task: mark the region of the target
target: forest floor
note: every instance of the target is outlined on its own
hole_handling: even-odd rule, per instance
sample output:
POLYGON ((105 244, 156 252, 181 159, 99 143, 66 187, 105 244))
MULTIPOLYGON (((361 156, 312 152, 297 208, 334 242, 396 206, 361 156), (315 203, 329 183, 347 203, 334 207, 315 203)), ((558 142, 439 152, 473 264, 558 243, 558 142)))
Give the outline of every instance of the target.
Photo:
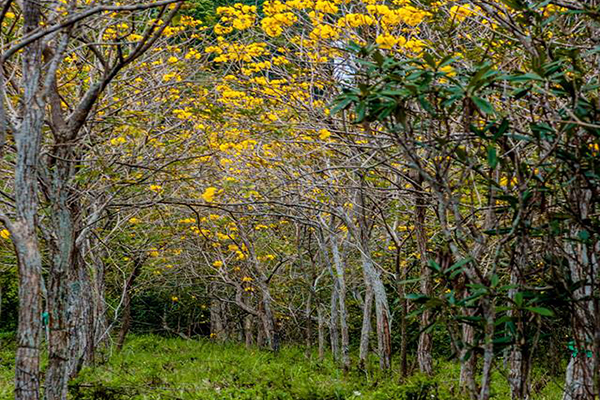
MULTIPOLYGON (((329 357, 320 362, 315 357, 307 360, 301 347, 285 347, 277 354, 259 350, 247 350, 239 344, 221 344, 203 340, 170 339, 154 336, 131 336, 121 353, 112 352, 105 363, 94 368, 85 368, 70 388, 71 399, 93 399, 114 400, 137 399, 178 399, 182 400, 201 399, 288 399, 293 400, 358 399, 382 399, 414 400, 437 399, 462 399, 457 393, 458 364, 454 362, 436 362, 436 375, 432 378, 416 374, 400 383, 397 371, 382 373, 377 370, 374 359, 372 372, 354 371, 344 374, 329 357)), ((12 382, 14 358, 14 345, 6 345, 6 338, 0 340, 0 372, 0 399, 12 399, 12 382)), ((533 381, 536 392, 532 399, 543 400, 557 400, 561 398, 560 378, 552 379, 542 371, 536 371, 533 381)), ((493 399, 509 399, 508 389, 501 371, 496 371, 493 399)))

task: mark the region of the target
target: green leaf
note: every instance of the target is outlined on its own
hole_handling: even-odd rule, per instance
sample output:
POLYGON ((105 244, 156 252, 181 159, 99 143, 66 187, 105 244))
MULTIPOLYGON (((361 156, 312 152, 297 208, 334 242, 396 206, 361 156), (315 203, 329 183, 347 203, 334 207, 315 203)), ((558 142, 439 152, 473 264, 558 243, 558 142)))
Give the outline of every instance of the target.
POLYGON ((526 307, 527 310, 541 315, 550 317, 554 316, 554 312, 551 310, 547 308, 541 307, 526 307))
POLYGON ((471 99, 476 106, 477 106, 480 111, 486 114, 493 114, 494 110, 491 104, 486 100, 482 98, 476 96, 472 96, 471 99))
POLYGON ((488 146, 487 153, 487 158, 488 164, 492 169, 496 168, 498 162, 496 150, 495 146, 488 146))
POLYGON ((439 264, 433 260, 429 259, 428 262, 429 267, 438 272, 442 271, 441 270, 441 268, 439 264))

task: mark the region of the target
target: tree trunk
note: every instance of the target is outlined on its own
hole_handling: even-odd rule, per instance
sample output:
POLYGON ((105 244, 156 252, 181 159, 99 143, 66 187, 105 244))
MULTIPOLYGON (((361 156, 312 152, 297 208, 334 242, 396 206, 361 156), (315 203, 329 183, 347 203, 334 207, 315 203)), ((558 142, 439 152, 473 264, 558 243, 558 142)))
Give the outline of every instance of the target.
POLYGON ((482 302, 483 311, 485 322, 484 351, 480 393, 479 400, 489 400, 490 396, 491 382, 491 373, 494 356, 494 351, 493 340, 495 329, 495 308, 492 300, 486 299, 482 302))
MULTIPOLYGON (((600 387, 596 387, 597 383, 595 377, 598 372, 598 343, 593 343, 600 334, 600 317, 594 301, 594 290, 597 290, 598 285, 597 281, 600 270, 598 256, 600 252, 600 242, 593 237, 586 241, 576 239, 587 227, 574 224, 569 232, 574 240, 569 240, 565 245, 565 251, 568 256, 569 268, 572 281, 580 285, 573 293, 572 303, 574 308, 572 315, 572 331, 577 352, 570 360, 567 369, 563 400, 580 400, 597 398, 600 387)), ((584 221, 590 217, 590 211, 592 195, 591 190, 579 188, 584 186, 586 182, 576 183, 581 187, 576 187, 571 192, 572 210, 578 210, 576 221, 584 221)))
POLYGON ((472 349, 474 345, 475 337, 475 330, 471 325, 463 324, 462 329, 462 346, 460 352, 461 369, 460 374, 460 379, 459 383, 462 389, 466 389, 469 394, 471 399, 475 399, 477 394, 477 385, 475 379, 477 361, 476 354, 472 349))
POLYGON ((133 269, 125 283, 123 290, 123 307, 122 322, 117 341, 117 351, 121 350, 123 346, 131 325, 131 308, 132 290, 136 280, 140 273, 145 259, 143 258, 135 258, 133 269))
POLYGON ((279 344, 276 337, 276 327, 271 305, 271 296, 266 283, 259 281, 258 285, 260 288, 262 296, 260 312, 260 316, 264 333, 264 339, 266 340, 266 344, 268 348, 274 351, 278 351, 278 346, 279 344))
POLYGON ((339 320, 338 306, 339 302, 339 297, 337 285, 334 281, 332 288, 330 307, 330 315, 329 328, 331 345, 331 349, 334 360, 338 361, 339 357, 339 332, 337 328, 339 320))
POLYGON ((349 329, 347 320, 346 295, 345 272, 336 236, 332 234, 330 238, 331 242, 332 252, 335 269, 334 277, 337 283, 338 290, 339 312, 339 319, 341 334, 341 349, 340 347, 342 363, 345 370, 350 370, 349 339, 349 329))
POLYGON ((216 340, 221 342, 225 340, 225 330, 223 322, 223 313, 222 306, 221 302, 216 299, 211 299, 210 308, 210 315, 211 327, 210 329, 211 333, 211 337, 215 338, 216 340))
POLYGON ((68 318, 68 330, 69 334, 68 349, 69 359, 67 373, 67 379, 71 379, 75 377, 89 358, 90 351, 90 347, 93 343, 93 312, 91 292, 91 288, 89 274, 87 266, 79 253, 77 253, 70 278, 68 318))
POLYGON ((406 298, 405 283, 401 283, 406 281, 408 269, 407 266, 403 266, 400 260, 400 248, 398 247, 396 255, 396 265, 397 289, 400 302, 400 333, 401 337, 400 352, 400 376, 403 378, 408 376, 408 362, 407 358, 408 342, 408 328, 407 324, 408 306, 408 302, 406 298))
MULTIPOLYGON (((428 265, 427 256, 427 239, 425 227, 426 219, 426 204, 422 185, 423 179, 420 173, 416 173, 414 177, 415 199, 415 238, 419 256, 421 269, 420 272, 421 279, 420 288, 423 295, 430 296, 432 293, 432 280, 431 271, 428 265)), ((431 323, 431 311, 427 309, 421 314, 421 331, 419 338, 417 352, 418 365, 421 372, 430 375, 433 373, 433 362, 432 353, 433 343, 432 334, 426 330, 431 323)))
MULTIPOLYGON (((511 398, 514 400, 524 400, 529 398, 530 389, 529 378, 531 368, 528 347, 526 329, 522 313, 519 309, 510 304, 511 309, 509 310, 508 314, 513 320, 516 332, 515 343, 511 349, 509 356, 509 376, 508 378, 511 390, 511 398)), ((523 281, 523 268, 525 268, 527 255, 526 238, 522 236, 517 239, 515 261, 511 264, 510 278, 510 282, 515 288, 508 291, 509 298, 514 301, 516 294, 522 289, 523 281)))
POLYGON ((77 283, 76 258, 74 216, 73 203, 74 199, 70 198, 69 181, 72 174, 71 160, 72 156, 67 146, 58 146, 54 148, 56 154, 52 154, 53 173, 50 199, 52 206, 52 226, 56 236, 53 246, 53 261, 50 267, 48 293, 49 332, 48 345, 48 367, 46 373, 46 399, 51 400, 61 400, 67 397, 68 372, 70 357, 69 350, 70 342, 76 341, 80 338, 69 330, 75 316, 71 311, 73 304, 69 304, 70 300, 77 301, 71 290, 78 289, 77 283))
MULTIPOLYGON (((37 171, 39 160, 45 104, 38 94, 41 69, 41 41, 37 40, 26 47, 22 54, 22 83, 24 87, 22 101, 23 117, 19 129, 14 136, 17 153, 14 190, 16 218, 10 228, 15 246, 19 268, 19 315, 15 364, 15 400, 39 400, 40 376, 39 365, 41 318, 40 296, 41 292, 41 257, 36 229, 37 225, 36 220, 38 209, 37 171)), ((31 0, 23 0, 23 36, 27 35, 39 28, 41 3, 31 0)))
POLYGON ((319 304, 317 307, 318 329, 318 357, 321 362, 324 358, 325 348, 325 330, 324 325, 325 325, 322 308, 319 304))
POLYGON ((364 302, 363 307, 363 312, 361 334, 359 352, 359 364, 360 368, 365 369, 367 366, 367 360, 369 348, 370 335, 371 331, 371 319, 373 303, 373 292, 369 283, 365 282, 366 289, 364 302))
POLYGON ((244 323, 245 345, 248 350, 252 347, 253 343, 253 317, 251 314, 247 314, 244 318, 244 323))

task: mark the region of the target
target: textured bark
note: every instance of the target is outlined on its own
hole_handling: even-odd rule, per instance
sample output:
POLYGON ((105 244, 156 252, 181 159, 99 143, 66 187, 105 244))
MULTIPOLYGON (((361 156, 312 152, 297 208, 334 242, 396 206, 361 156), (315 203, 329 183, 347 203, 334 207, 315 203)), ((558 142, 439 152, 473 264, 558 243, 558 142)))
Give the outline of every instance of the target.
MULTIPOLYGON (((425 227, 426 219, 426 204, 422 185, 423 179, 421 175, 416 173, 414 179, 415 197, 414 201, 415 205, 415 238, 419 256, 421 269, 420 271, 421 279, 420 288, 423 295, 431 296, 433 284, 432 281, 431 270, 428 266, 427 257, 427 239, 425 227)), ((432 334, 424 330, 431 324, 431 311, 427 309, 422 313, 421 320, 421 331, 419 338, 417 352, 418 365, 421 372, 430 375, 433 373, 433 360, 432 355, 433 343, 432 334)))
MULTIPOLYGON (((369 232, 366 213, 366 206, 364 198, 364 194, 361 187, 358 197, 357 217, 358 221, 358 229, 350 219, 347 219, 347 224, 353 228, 354 236, 357 240, 361 256, 362 267, 365 281, 372 289, 375 306, 378 347, 378 352, 380 363, 380 368, 384 370, 391 368, 391 323, 389 307, 386 291, 379 270, 376 269, 372 259, 369 243, 369 232)), ((364 184, 364 178, 361 177, 361 184, 364 184)))
MULTIPOLYGON (((568 257, 571 280, 581 285, 573 293, 572 333, 574 337, 575 345, 578 350, 577 355, 571 358, 567 368, 563 400, 580 400, 597 398, 600 389, 595 378, 598 368, 597 362, 598 346, 597 340, 600 321, 593 294, 598 285, 597 281, 600 270, 598 256, 600 252, 600 242, 596 241, 589 243, 569 241, 565 244, 565 251, 568 257), (588 358, 587 351, 592 351, 592 356, 588 358)), ((575 187, 571 192, 572 209, 577 211, 577 221, 584 221, 590 217, 592 202, 592 191, 584 188, 585 182, 575 182, 580 187, 575 187)), ((577 238, 580 232, 587 227, 573 224, 570 234, 572 238, 577 238)))
POLYGON ((460 374, 460 379, 459 383, 462 388, 467 390, 471 399, 475 399, 477 392, 477 386, 475 379, 477 360, 476 354, 472 352, 468 354, 470 349, 474 346, 475 334, 474 328, 467 324, 462 325, 462 346, 460 352, 461 367, 460 374))
POLYGON ((225 341, 225 329, 223 319, 223 312, 222 305, 220 301, 216 299, 212 299, 210 305, 211 337, 215 338, 218 341, 225 341))
POLYGON ((259 310, 266 346, 273 351, 278 351, 278 346, 279 344, 276 337, 276 326, 271 304, 271 297, 267 284, 259 280, 258 286, 260 287, 262 295, 261 306, 259 310))
POLYGON ((482 304, 485 323, 484 349, 483 362, 479 400, 487 400, 490 398, 491 382, 491 373, 494 357, 494 351, 493 340, 495 329, 495 311, 494 304, 489 300, 484 300, 482 304))
POLYGON ((339 300, 339 296, 336 283, 332 288, 330 307, 330 313, 329 328, 331 345, 331 349, 334 360, 339 360, 340 353, 339 352, 339 334, 338 327, 339 315, 338 308, 339 300))
MULTIPOLYGON (((510 305, 512 309, 507 313, 514 321, 516 334, 515 343, 512 347, 509 354, 509 374, 508 379, 511 391, 511 398, 514 400, 524 400, 529 398, 530 392, 530 381, 529 379, 531 367, 530 353, 525 330, 525 324, 521 310, 515 308, 510 305)), ((523 269, 526 263, 527 250, 525 237, 519 237, 515 254, 514 261, 511 266, 510 277, 510 284, 516 287, 514 289, 510 289, 508 294, 510 299, 514 301, 516 293, 520 291, 523 284, 523 269)))
POLYGON ((339 308, 339 322, 341 337, 340 352, 342 363, 345 370, 349 370, 350 366, 349 343, 349 338, 348 315, 346 305, 346 292, 345 273, 342 258, 336 237, 333 234, 330 239, 333 258, 333 263, 335 267, 334 279, 337 285, 339 308))
POLYGON ((68 326, 69 337, 68 350, 69 360, 67 372, 67 379, 71 379, 77 376, 80 370, 89 359, 90 347, 93 343, 93 322, 91 319, 93 314, 92 297, 88 295, 91 291, 91 288, 88 269, 83 259, 80 257, 75 261, 71 274, 69 291, 68 326))
POLYGON ((253 316, 249 314, 244 317, 244 324, 245 344, 247 349, 250 349, 252 346, 254 341, 253 334, 253 316))
POLYGON ((125 283, 125 287, 123 289, 123 306, 122 322, 117 341, 117 350, 120 351, 123 346, 131 325, 131 306, 132 292, 135 282, 141 271, 144 261, 141 259, 135 259, 133 269, 125 283))
POLYGON ((405 286, 402 282, 407 280, 407 267, 401 265, 400 258, 400 250, 398 247, 396 257, 396 277, 398 282, 397 285, 398 298, 400 299, 400 333, 401 337, 400 350, 400 373, 401 377, 408 377, 408 362, 407 358, 408 346, 408 325, 407 321, 408 309, 408 302, 406 298, 405 286))
POLYGON ((319 360, 323 360, 325 351, 325 325, 322 308, 321 306, 317 306, 318 329, 318 356, 319 360))
MULTIPOLYGON (((36 218, 38 210, 37 168, 38 168, 45 105, 38 93, 41 69, 41 41, 36 41, 27 46, 22 55, 22 82, 23 88, 21 125, 14 136, 17 153, 14 194, 15 198, 16 218, 11 228, 11 232, 17 255, 19 270, 19 316, 17 340, 18 344, 15 361, 15 400, 35 400, 39 398, 40 378, 39 365, 41 318, 40 296, 41 292, 41 257, 36 229, 36 218)), ((39 28, 40 16, 40 3, 32 0, 24 0, 22 4, 23 16, 23 34, 25 35, 39 28)))
POLYGON ((366 288, 365 297, 363 307, 363 312, 361 334, 359 350, 359 365, 362 369, 366 368, 367 364, 367 360, 369 349, 369 345, 371 329, 371 322, 373 302, 373 292, 369 283, 367 281, 365 284, 366 288))
POLYGON ((53 173, 50 197, 52 205, 52 222, 56 238, 53 248, 53 261, 50 267, 49 275, 48 300, 49 324, 48 356, 49 360, 46 376, 46 397, 50 400, 57 400, 66 398, 67 393, 69 354, 69 341, 75 341, 79 337, 70 335, 68 323, 67 309, 73 305, 68 304, 71 297, 69 290, 75 286, 70 280, 76 277, 77 271, 73 271, 76 261, 76 256, 74 216, 75 210, 72 209, 74 199, 70 197, 69 180, 73 174, 70 148, 64 145, 55 147, 56 153, 52 161, 53 173))

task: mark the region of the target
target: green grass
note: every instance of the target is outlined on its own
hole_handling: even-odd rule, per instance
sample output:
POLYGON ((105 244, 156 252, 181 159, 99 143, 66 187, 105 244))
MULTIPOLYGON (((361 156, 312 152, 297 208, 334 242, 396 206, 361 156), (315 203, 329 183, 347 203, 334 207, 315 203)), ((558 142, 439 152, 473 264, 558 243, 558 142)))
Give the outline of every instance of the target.
MULTIPOLYGON (((410 400, 441 399, 462 399, 457 393, 459 366, 452 362, 438 362, 436 366, 437 376, 429 377, 416 374, 400 384, 397 371, 381 373, 377 370, 375 360, 369 373, 354 371, 344 374, 329 357, 322 361, 305 358, 303 349, 299 347, 285 347, 277 354, 256 349, 248 350, 237 344, 219 344, 204 340, 169 339, 155 336, 132 336, 120 354, 112 353, 105 364, 90 368, 86 368, 71 385, 71 398, 116 400, 127 399, 178 399, 182 400, 201 399, 280 399, 309 400, 344 399, 387 399, 410 400)), ((2 362, 0 369, 0 398, 11 398, 12 374, 14 349, 9 346, 0 353, 2 362), (11 358, 5 358, 11 352, 11 358)), ((533 399, 552 400, 560 398, 560 388, 555 382, 549 381, 543 371, 535 371, 533 381, 538 391, 533 399)), ((495 372, 493 392, 495 399, 509 399, 508 388, 499 370, 495 372)))

